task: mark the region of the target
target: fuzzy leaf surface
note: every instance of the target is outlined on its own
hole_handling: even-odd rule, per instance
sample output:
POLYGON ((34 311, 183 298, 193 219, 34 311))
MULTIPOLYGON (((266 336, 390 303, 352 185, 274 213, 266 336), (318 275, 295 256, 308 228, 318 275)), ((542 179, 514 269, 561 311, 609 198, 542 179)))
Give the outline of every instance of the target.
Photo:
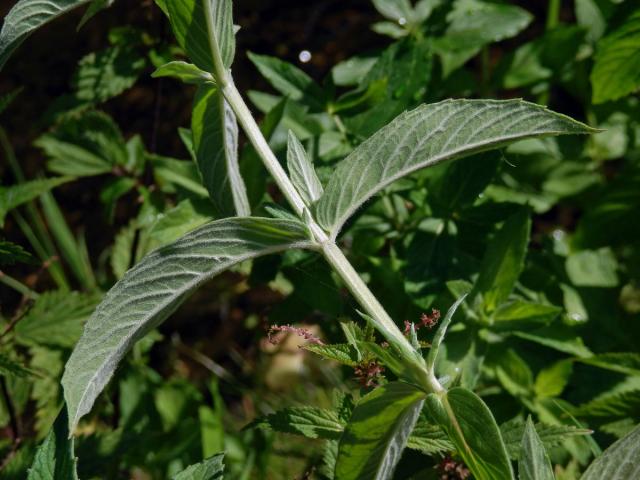
POLYGON ((626 480, 640 477, 640 426, 636 426, 634 430, 605 450, 602 455, 593 462, 581 478, 583 480, 598 480, 602 479, 613 480, 626 480))
POLYGON ((113 374, 119 362, 135 342, 166 319, 201 284, 233 265, 255 257, 288 249, 307 246, 307 230, 300 222, 262 218, 230 218, 209 223, 195 230, 176 242, 152 252, 124 276, 108 293, 87 322, 84 332, 67 363, 62 381, 69 410, 71 431, 82 416, 89 412, 95 400, 113 374))
POLYGON ((258 420, 253 425, 263 427, 279 432, 301 435, 310 438, 339 439, 343 431, 344 425, 335 411, 313 407, 305 406, 303 407, 290 407, 280 410, 273 414, 268 415, 258 420))
POLYGON ((460 455, 477 480, 510 480, 514 477, 509 457, 499 429, 491 412, 485 403, 472 391, 456 386, 441 397, 432 394, 427 397, 427 404, 430 412, 434 418, 444 429, 460 455))
POLYGON ((300 194, 307 205, 310 206, 320 198, 323 192, 323 188, 312 164, 303 146, 297 138, 294 133, 290 131, 288 139, 287 164, 291 179, 300 194))
POLYGON ((238 160, 238 127, 235 115, 220 91, 208 85, 203 85, 199 89, 195 99, 191 123, 196 161, 205 186, 220 216, 247 216, 251 213, 245 185, 241 175, 238 160))
POLYGON ((392 478, 393 472, 421 411, 424 402, 425 394, 411 385, 400 382, 393 382, 376 389, 362 398, 358 403, 340 441, 335 477, 344 480, 368 480, 373 479, 386 480, 392 478))
POLYGON ((416 171, 444 161, 456 159, 482 151, 498 148, 521 139, 566 134, 585 134, 593 131, 588 126, 540 106, 519 100, 447 100, 442 102, 422 106, 402 114, 363 143, 338 165, 317 205, 316 211, 318 220, 322 226, 336 236, 346 221, 369 199, 395 181, 416 171))
POLYGON ((543 444, 537 433, 534 425, 530 418, 528 418, 522 440, 522 444, 520 457, 518 465, 519 476, 520 480, 554 480, 554 476, 552 466, 543 444))
POLYGON ((47 23, 75 8, 91 2, 93 0, 21 0, 11 9, 5 18, 0 35, 0 71, 11 55, 30 34, 47 23))

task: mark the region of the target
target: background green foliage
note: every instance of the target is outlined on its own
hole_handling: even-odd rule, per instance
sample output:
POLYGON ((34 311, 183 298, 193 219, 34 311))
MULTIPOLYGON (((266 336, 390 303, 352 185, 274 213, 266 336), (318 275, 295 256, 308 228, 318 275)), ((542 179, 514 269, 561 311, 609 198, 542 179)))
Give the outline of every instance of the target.
MULTIPOLYGON (((399 326, 448 307, 467 292, 437 358, 436 371, 445 384, 472 389, 490 406, 506 445, 506 452, 488 452, 491 469, 509 471, 508 457, 519 466, 521 478, 542 478, 577 479, 599 453, 640 423, 640 223, 640 109, 636 92, 640 84, 640 12, 633 3, 602 0, 550 1, 548 8, 530 12, 526 2, 403 0, 348 2, 345 7, 299 7, 299 18, 280 20, 278 8, 253 12, 239 0, 238 69, 233 75, 262 117, 261 129, 285 166, 287 145, 301 141, 324 187, 337 162, 403 111, 451 97, 522 98, 547 105, 604 131, 591 136, 536 139, 418 172, 393 184, 365 204, 343 229, 338 241, 399 326), (351 34, 368 40, 350 52, 307 33, 312 63, 299 63, 292 48, 284 61, 280 39, 248 40, 257 22, 273 22, 271 30, 338 29, 358 11, 351 34), (314 28, 313 15, 327 18, 314 28)), ((0 144, 3 152, 0 216, 4 223, 0 243, 0 376, 1 474, 7 478, 39 478, 55 457, 56 478, 67 478, 71 459, 57 449, 67 435, 60 384, 63 368, 87 318, 111 286, 148 253, 225 213, 200 159, 208 137, 221 142, 218 130, 190 130, 191 97, 197 117, 199 102, 210 100, 212 78, 181 62, 185 55, 168 34, 168 23, 155 5, 142 3, 130 23, 122 22, 118 2, 89 25, 108 19, 87 48, 72 50, 73 58, 39 58, 30 71, 19 69, 20 57, 7 62, 2 73, 21 72, 2 84, 0 144), (43 105, 31 94, 59 63, 63 80, 43 105), (31 125, 19 120, 22 107, 32 114, 31 125), (152 105, 137 120, 137 101, 152 105)), ((223 450, 227 478, 333 478, 337 453, 347 451, 336 471, 350 473, 349 458, 375 454, 381 442, 368 408, 399 424, 408 410, 387 412, 376 404, 380 396, 420 397, 395 379, 401 373, 337 280, 315 253, 290 252, 241 264, 206 285, 165 324, 137 344, 78 431, 75 446, 80 478, 218 478, 223 450), (306 327, 303 339, 286 332, 275 346, 266 339, 269 325, 306 327), (337 440, 358 429, 371 436, 371 449, 337 440), (309 330, 325 344, 307 343, 309 330)), ((463 449, 442 432, 448 428, 431 397, 433 416, 422 410, 394 478, 441 478, 449 454, 463 449)), ((254 214, 290 219, 253 149, 242 141, 238 164, 247 184, 246 198, 254 214)), ((638 436, 637 429, 589 467, 585 478, 610 478, 607 468, 626 459, 638 436)), ((455 387, 448 394, 457 414, 477 420, 482 416, 475 397, 455 387)), ((26 58, 32 46, 54 55, 48 37, 87 38, 47 28, 33 36, 16 55, 26 58)), ((423 326, 414 340, 427 347, 433 331, 423 326)), ((83 12, 60 21, 75 27, 83 12)), ((455 452, 454 461, 484 462, 455 452)), ((111 2, 91 2, 91 13, 111 2)), ((212 62, 196 53, 198 67, 212 62)), ((289 158, 290 172, 303 160, 289 158)), ((29 31, 8 37, 12 45, 29 31)))

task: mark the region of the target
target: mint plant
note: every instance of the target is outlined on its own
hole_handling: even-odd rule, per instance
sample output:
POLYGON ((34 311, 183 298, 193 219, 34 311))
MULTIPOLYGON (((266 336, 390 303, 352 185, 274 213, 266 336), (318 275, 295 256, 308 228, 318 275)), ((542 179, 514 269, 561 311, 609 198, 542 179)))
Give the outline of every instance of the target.
MULTIPOLYGON (((501 344, 509 335, 576 356, 574 361, 635 373, 638 367, 595 355, 552 323, 561 310, 526 291, 517 281, 523 273, 532 224, 528 206, 510 211, 488 243, 473 283, 461 279, 445 284, 454 301, 427 342, 419 340, 416 324, 393 317, 347 257, 341 239, 347 224, 375 198, 383 197, 394 221, 402 221, 403 202, 393 197, 394 185, 416 174, 428 176, 431 167, 455 161, 434 190, 434 212, 448 219, 436 229, 436 237, 446 236, 460 207, 472 205, 498 167, 494 151, 526 139, 532 156, 544 138, 597 134, 598 130, 539 105, 521 100, 450 99, 406 109, 399 96, 411 101, 411 84, 390 95, 405 79, 382 80, 384 69, 400 63, 402 43, 367 70, 363 84, 348 97, 329 102, 327 92, 298 69, 280 60, 253 54, 251 60, 285 100, 253 93, 254 104, 282 114, 291 99, 313 112, 323 110, 338 129, 327 132, 348 153, 327 172, 319 169, 292 126, 286 133, 286 162, 280 160, 269 142, 269 128, 260 127, 233 81, 232 66, 237 52, 231 0, 155 0, 170 22, 176 40, 191 63, 173 60, 155 69, 154 78, 172 77, 196 87, 190 131, 181 133, 197 167, 173 182, 211 201, 205 209, 190 199, 175 208, 183 209, 160 242, 113 266, 120 278, 98 303, 66 363, 62 379, 65 407, 37 454, 28 478, 77 478, 72 437, 84 416, 90 413, 126 355, 209 279, 252 259, 283 252, 308 251, 323 259, 356 301, 362 324, 340 323, 347 342, 336 344, 314 343, 304 348, 322 357, 360 370, 368 387, 383 368, 397 377, 362 395, 354 404, 348 397, 336 398, 333 410, 310 407, 289 408, 257 420, 255 426, 327 440, 326 476, 338 479, 391 479, 406 448, 431 453, 454 452, 477 480, 508 479, 521 478, 555 478, 547 449, 553 442, 590 433, 582 428, 525 423, 499 425, 492 410, 474 390, 483 360, 477 360, 476 345, 500 344, 487 359, 488 368, 508 393, 528 407, 555 419, 562 407, 546 401, 562 392, 573 364, 564 359, 540 370, 536 379, 518 352, 501 344), (255 179, 247 175, 248 156, 255 156, 274 181, 288 206, 257 208, 255 179), (470 322, 456 329, 471 346, 457 369, 449 368, 448 335, 460 310, 470 322), (338 112, 356 110, 346 126, 358 140, 348 137, 338 112), (239 153, 240 130, 252 148, 241 161, 239 153), (359 111, 373 98, 384 99, 370 110, 359 111)), ((179 164, 165 158, 143 154, 139 139, 124 140, 110 120, 97 113, 82 113, 81 121, 69 120, 36 142, 50 156, 49 169, 62 176, 20 183, 4 196, 0 217, 42 195, 43 210, 58 228, 51 228, 76 279, 93 290, 97 283, 86 254, 74 255, 80 241, 71 236, 49 190, 74 178, 115 171, 121 174, 106 198, 111 202, 134 187, 149 195, 138 183, 147 158, 164 181, 179 164), (76 143, 85 125, 107 134, 76 143)), ((509 5, 460 0, 449 13, 446 35, 435 40, 433 50, 442 57, 442 74, 447 77, 486 46, 524 28, 532 20, 526 11, 509 5)), ((8 15, 0 35, 0 64, 35 28, 79 5, 90 4, 83 22, 111 2, 21 0, 8 15)), ((387 21, 375 25, 375 31, 417 44, 408 68, 417 68, 430 46, 420 30, 439 3, 422 0, 414 5, 407 1, 373 2, 387 21)), ((637 467, 637 427, 608 449, 586 470, 585 478, 631 478, 637 467)), ((617 282, 615 269, 590 280, 585 263, 606 264, 607 251, 592 250, 567 258, 565 299, 575 297, 571 286, 593 286, 593 282, 617 282)), ((632 16, 619 32, 603 39, 593 74, 595 103, 635 89, 627 80, 612 94, 599 83, 613 44, 631 33, 632 16)), ((219 478, 223 470, 221 453, 178 473, 173 478, 219 478)), ((520 202, 542 210, 545 200, 531 196, 520 202)), ((84 93, 79 100, 101 100, 114 94, 102 90, 95 98, 84 93)), ((494 199, 511 195, 505 186, 490 192, 494 199)), ((517 72, 509 72, 504 82, 518 82, 517 72)), ((7 358, 7 369, 17 372, 20 368, 7 358)), ((586 405, 584 411, 597 412, 597 405, 586 405)), ((544 80, 546 74, 524 82, 544 80)))

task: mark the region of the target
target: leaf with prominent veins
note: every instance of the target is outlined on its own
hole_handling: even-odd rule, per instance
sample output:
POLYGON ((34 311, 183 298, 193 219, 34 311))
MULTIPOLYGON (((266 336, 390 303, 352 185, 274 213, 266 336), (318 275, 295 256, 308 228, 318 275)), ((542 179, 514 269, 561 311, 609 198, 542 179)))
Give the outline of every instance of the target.
POLYGON ((297 247, 303 248, 311 245, 306 227, 297 221, 250 217, 224 219, 204 225, 176 242, 151 253, 125 275, 108 293, 87 322, 84 332, 67 363, 62 381, 69 412, 70 432, 74 429, 81 417, 90 411, 95 400, 112 376, 119 362, 135 342, 166 319, 192 292, 206 281, 235 264, 259 256, 297 247))
POLYGON ((340 440, 335 478, 343 480, 366 480, 370 479, 385 480, 392 478, 394 469, 399 461, 408 439, 416 423, 424 402, 425 393, 414 386, 401 382, 391 382, 374 390, 361 398, 356 406, 340 440))
POLYGON ((595 131, 589 127, 566 116, 550 111, 544 107, 519 100, 447 100, 434 104, 421 106, 414 110, 402 114, 363 143, 338 166, 316 206, 316 212, 319 223, 335 238, 348 218, 369 199, 396 180, 423 168, 448 160, 456 159, 482 151, 498 148, 521 139, 566 134, 585 134, 595 131))
POLYGON ((238 161, 238 127, 235 115, 220 91, 209 85, 201 85, 195 98, 191 124, 192 128, 194 148, 198 167, 202 177, 204 185, 220 216, 250 216, 250 207, 245 185, 240 173, 238 161))
POLYGON ((177 41, 197 67, 207 72, 214 72, 214 52, 209 30, 209 22, 212 25, 224 67, 229 68, 232 64, 235 53, 235 34, 233 25, 231 0, 165 0, 164 2, 177 41), (213 17, 209 20, 206 15, 209 8, 213 17), (208 9, 204 2, 209 2, 208 9))
POLYGON ((323 188, 318 178, 314 168, 303 146, 293 132, 289 130, 287 157, 287 165, 291 179, 307 206, 310 206, 320 198, 323 192, 323 188))
POLYGON ((75 8, 91 2, 91 0, 21 0, 11 9, 5 18, 0 35, 0 70, 16 48, 32 33, 37 29, 54 19, 70 11, 75 8))

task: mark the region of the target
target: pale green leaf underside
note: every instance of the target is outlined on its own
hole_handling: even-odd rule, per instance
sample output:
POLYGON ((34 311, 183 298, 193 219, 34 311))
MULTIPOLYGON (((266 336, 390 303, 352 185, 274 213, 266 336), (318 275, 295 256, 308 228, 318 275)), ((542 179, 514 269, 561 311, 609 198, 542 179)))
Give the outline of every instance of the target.
POLYGON ((323 192, 323 188, 318 178, 314 168, 303 146, 292 131, 289 131, 287 157, 287 164, 290 176, 293 183, 307 205, 310 206, 320 198, 323 192))
POLYGON ((335 477, 344 480, 383 480, 390 479, 404 449, 422 408, 425 396, 423 392, 408 384, 400 382, 394 382, 378 388, 361 399, 358 403, 340 441, 335 477))
POLYGON ((199 170, 206 188, 220 216, 247 216, 251 213, 245 185, 240 173, 238 158, 238 127, 235 115, 219 90, 207 85, 202 85, 199 89, 195 100, 191 123, 193 135, 194 149, 199 170))
POLYGON ((195 230, 176 242, 151 253, 125 275, 108 293, 87 322, 85 329, 66 366, 62 382, 69 411, 70 427, 72 431, 81 417, 89 412, 95 400, 113 374, 119 362, 133 344, 170 315, 196 288, 209 279, 233 265, 251 258, 292 248, 306 246, 308 236, 305 227, 300 223, 292 221, 262 218, 229 218, 210 223, 195 230))
POLYGON ((528 418, 522 440, 521 452, 518 464, 519 480, 554 480, 554 476, 552 466, 543 444, 532 421, 528 418))
POLYGON ((174 476, 172 480, 220 480, 223 478, 224 466, 224 453, 221 453, 207 459, 197 464, 189 466, 188 468, 174 476))
POLYGON ((640 478, 640 426, 636 426, 631 432, 608 448, 602 455, 594 460, 581 479, 582 480, 599 480, 603 479, 612 480, 626 480, 640 478))
POLYGON ((567 134, 585 134, 593 131, 588 126, 534 104, 519 100, 447 100, 434 104, 421 106, 414 110, 402 114, 363 143, 338 166, 317 205, 317 218, 321 225, 336 236, 347 219, 371 197, 396 180, 418 170, 446 160, 456 159, 482 151, 494 149, 525 138, 567 134))
POLYGON ((0 71, 15 49, 34 31, 57 17, 75 8, 90 2, 92 0, 21 0, 12 8, 5 18, 2 29, 0 32, 0 71))

